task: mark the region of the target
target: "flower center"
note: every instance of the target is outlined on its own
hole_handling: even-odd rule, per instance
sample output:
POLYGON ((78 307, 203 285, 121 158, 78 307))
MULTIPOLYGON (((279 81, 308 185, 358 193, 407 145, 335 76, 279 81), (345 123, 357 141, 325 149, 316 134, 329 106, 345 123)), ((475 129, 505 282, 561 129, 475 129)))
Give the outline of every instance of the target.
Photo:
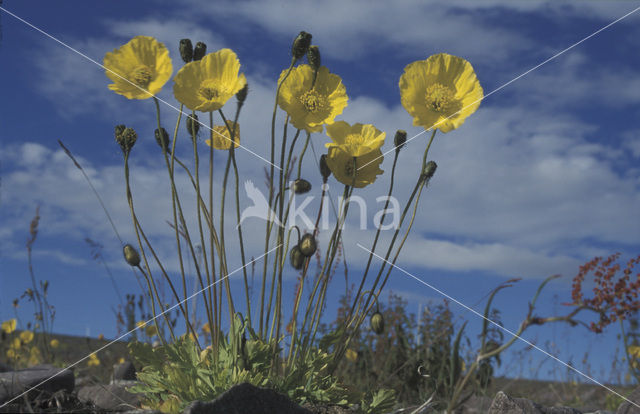
POLYGON ((448 111, 451 107, 454 102, 455 94, 450 88, 438 83, 435 83, 427 88, 426 95, 426 101, 428 106, 434 111, 440 113, 444 113, 448 111))
POLYGON ((349 147, 355 147, 353 148, 359 147, 363 144, 364 144, 365 139, 364 138, 361 134, 348 134, 345 138, 345 145, 349 147))
POLYGON ((313 113, 318 112, 325 107, 326 103, 326 99, 322 96, 314 89, 311 90, 301 95, 299 99, 307 112, 313 113))
POLYGON ((219 83, 212 80, 206 80, 201 83, 201 87, 198 89, 198 94, 208 101, 213 100, 219 99, 219 97, 223 95, 225 91, 221 90, 219 83))
POLYGON ((141 65, 134 70, 131 75, 131 78, 134 83, 139 86, 145 88, 147 87, 152 78, 152 72, 149 67, 145 65, 141 65))

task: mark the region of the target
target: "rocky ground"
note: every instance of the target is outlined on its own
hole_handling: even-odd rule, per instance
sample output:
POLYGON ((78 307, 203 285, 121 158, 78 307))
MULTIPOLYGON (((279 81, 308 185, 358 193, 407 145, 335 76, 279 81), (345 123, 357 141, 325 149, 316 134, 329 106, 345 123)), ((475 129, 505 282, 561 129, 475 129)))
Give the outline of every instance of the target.
MULTIPOLYGON (((49 365, 42 365, 23 370, 12 371, 8 366, 0 364, 0 406, 32 387, 38 385, 37 389, 1 408, 0 412, 59 412, 94 413, 125 411, 132 413, 154 413, 140 409, 140 396, 128 392, 127 388, 135 383, 135 368, 131 362, 117 363, 119 359, 126 356, 126 344, 118 343, 108 348, 109 353, 101 353, 101 366, 88 369, 79 364, 73 372, 49 365)), ((584 414, 588 413, 607 414, 640 414, 640 409, 622 401, 604 388, 597 385, 564 383, 496 378, 485 396, 473 397, 459 410, 457 414, 584 414)), ((212 402, 195 402, 184 412, 192 414, 238 413, 353 414, 358 410, 326 405, 300 407, 283 396, 272 391, 254 387, 248 384, 242 384, 231 389, 212 402)), ((63 337, 65 345, 59 351, 64 354, 64 360, 77 360, 107 343, 103 341, 63 337)), ((417 405, 394 410, 393 414, 424 414, 435 413, 429 407, 417 405)), ((640 390, 611 386, 615 391, 640 404, 640 390)))

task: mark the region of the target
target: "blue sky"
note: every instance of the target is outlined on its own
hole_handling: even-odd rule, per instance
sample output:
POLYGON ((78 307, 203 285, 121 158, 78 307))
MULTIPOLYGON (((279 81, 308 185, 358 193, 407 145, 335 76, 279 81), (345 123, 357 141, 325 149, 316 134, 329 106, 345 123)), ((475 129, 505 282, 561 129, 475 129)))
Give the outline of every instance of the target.
MULTIPOLYGON (((640 118, 639 11, 488 97, 462 127, 447 134, 437 134, 429 156, 440 166, 422 199, 414 228, 397 265, 476 310, 484 309, 481 300, 493 287, 515 276, 524 280, 496 299, 506 327, 515 331, 537 286, 547 276, 560 273, 564 277, 548 286, 540 301, 540 314, 565 313, 566 309, 556 303, 570 301, 571 280, 580 265, 594 257, 620 252, 625 261, 640 252, 640 118)), ((486 94, 494 90, 639 6, 640 2, 592 1, 558 2, 520 1, 379 2, 355 1, 299 2, 294 6, 279 1, 207 2, 198 0, 144 1, 129 3, 71 1, 60 3, 4 0, 4 8, 100 63, 104 55, 138 35, 154 36, 169 47, 175 74, 180 66, 178 40, 186 37, 207 43, 210 52, 227 46, 237 53, 250 86, 249 99, 240 118, 243 145, 259 154, 268 154, 269 124, 276 78, 288 64, 291 39, 302 29, 311 33, 322 54, 323 64, 342 78, 350 101, 339 120, 374 124, 391 138, 396 129, 406 129, 411 137, 420 132, 399 102, 398 80, 406 65, 441 51, 469 59, 486 94)), ((130 101, 109 91, 104 69, 1 11, 0 73, 1 122, 0 149, 0 320, 13 316, 11 301, 29 286, 25 243, 36 206, 40 205, 40 231, 33 251, 36 277, 51 280, 51 301, 57 309, 55 330, 63 333, 116 336, 112 310, 119 303, 104 266, 92 259, 87 237, 104 245, 103 255, 122 292, 139 292, 134 276, 121 257, 121 247, 91 190, 55 141, 62 139, 84 166, 126 241, 133 236, 124 190, 121 152, 113 140, 113 126, 122 123, 135 127, 141 137, 132 156, 133 186, 143 224, 172 271, 178 270, 171 230, 164 221, 171 217, 166 172, 152 136, 156 118, 152 101, 130 101)), ((523 337, 544 346, 545 340, 559 343, 559 358, 579 363, 585 351, 590 351, 591 375, 604 382, 616 345, 614 329, 599 338, 583 329, 559 326, 529 329, 523 337)), ((355 243, 372 240, 373 230, 359 231, 359 217, 353 214, 347 222, 344 240, 351 284, 358 282, 366 255, 355 243)), ((408 144, 401 154, 396 195, 405 201, 415 179, 427 137, 425 133, 408 144)), ((408 312, 416 312, 420 303, 441 299, 438 294, 395 270, 386 286, 409 300, 408 312)), ((387 173, 360 193, 369 202, 368 221, 381 206, 374 198, 387 192, 391 156, 381 166, 387 173)), ((262 184, 265 163, 245 151, 237 152, 243 178, 262 184)), ((320 180, 310 157, 302 171, 318 192, 320 180)), ((166 106, 161 107, 164 127, 172 130, 178 113, 166 106)), ((248 241, 248 256, 262 254, 261 236, 248 241)), ((345 285, 339 272, 326 316, 345 285)), ((477 317, 452 304, 455 313, 479 326, 477 317)), ((329 140, 323 133, 312 136, 317 151, 329 140)), ((169 82, 158 96, 175 104, 169 82)), ((248 231, 262 232, 263 221, 246 222, 248 231)), ((342 188, 333 178, 329 183, 336 197, 342 188)), ((27 321, 31 306, 21 305, 21 317, 27 321)), ((236 256, 230 258, 232 270, 241 263, 236 256)), ((286 274, 290 292, 295 274, 286 274)), ((393 147, 389 139, 382 150, 393 147)))

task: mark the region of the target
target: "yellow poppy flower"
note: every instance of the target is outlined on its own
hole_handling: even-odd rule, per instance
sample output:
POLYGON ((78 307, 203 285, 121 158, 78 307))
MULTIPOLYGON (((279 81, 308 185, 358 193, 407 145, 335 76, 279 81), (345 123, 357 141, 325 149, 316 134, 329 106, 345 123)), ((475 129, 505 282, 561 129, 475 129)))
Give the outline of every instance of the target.
MULTIPOLYGON (((219 150, 229 150, 231 147, 231 141, 229 129, 234 130, 234 148, 237 148, 240 144, 240 125, 231 121, 227 121, 227 126, 214 126, 212 134, 213 140, 213 148, 219 150)), ((207 145, 211 146, 211 138, 204 141, 207 145)))
MULTIPOLYGON (((309 132, 321 132, 324 124, 332 124, 336 116, 340 115, 347 105, 348 97, 346 93, 346 89, 338 75, 329 73, 328 68, 321 66, 318 71, 317 78, 312 89, 314 70, 308 65, 301 65, 294 68, 282 85, 278 98, 278 105, 291 117, 290 122, 298 129, 303 129, 309 132)), ((287 71, 283 71, 277 83, 281 83, 287 71)))
POLYGON ((125 358, 123 357, 121 357, 118 361, 119 364, 121 364, 125 363, 125 358))
POLYGON ((12 348, 11 348, 6 351, 6 354, 9 359, 13 359, 16 358, 17 354, 15 350, 12 348))
POLYGON ((345 356, 349 361, 354 362, 357 360, 358 355, 356 351, 352 349, 347 349, 345 353, 345 356))
POLYGON ((240 63, 235 53, 229 49, 222 49, 216 52, 208 54, 200 60, 188 63, 180 69, 174 78, 173 92, 176 99, 190 109, 196 111, 208 112, 217 110, 223 107, 225 103, 246 85, 246 79, 244 74, 239 74, 240 63))
POLYGON ((329 149, 327 160, 327 164, 335 177, 341 183, 359 188, 364 187, 374 182, 379 174, 384 173, 379 167, 383 160, 382 153, 380 149, 375 150, 357 158, 356 156, 355 169, 354 166, 354 157, 338 148, 334 147, 329 149))
POLYGON ((470 63, 464 59, 447 54, 442 53, 434 55, 423 61, 417 61, 407 65, 399 83, 402 105, 413 118, 413 125, 423 127, 427 129, 436 128, 445 133, 457 128, 463 123, 466 118, 477 110, 483 97, 483 90, 470 63))
POLYGON ((87 365, 90 366, 98 366, 100 365, 100 361, 96 354, 94 353, 93 353, 89 356, 89 360, 87 361, 87 365))
POLYGON ((121 47, 105 54, 103 61, 107 77, 114 82, 107 87, 113 91, 130 99, 147 99, 158 93, 169 79, 173 71, 172 64, 167 48, 151 36, 137 36, 121 47))
POLYGON ((42 357, 40 351, 37 347, 32 347, 30 351, 29 361, 29 365, 35 365, 40 363, 42 359, 42 357))
POLYGON ((18 338, 14 338, 11 345, 9 346, 13 349, 17 350, 21 348, 22 344, 20 339, 18 338))
POLYGON ((369 124, 364 125, 357 123, 352 126, 343 121, 339 121, 327 126, 327 134, 334 142, 325 144, 326 148, 338 147, 353 157, 358 157, 380 148, 384 141, 386 134, 369 124))
POLYGON ((627 347, 627 351, 629 354, 630 355, 635 358, 640 358, 640 346, 632 346, 634 345, 627 347))
POLYGON ((59 340, 55 339, 52 339, 50 342, 50 346, 55 349, 59 347, 59 340))
POLYGON ((31 331, 22 331, 19 336, 23 343, 25 344, 29 343, 33 340, 34 336, 34 333, 31 331))
POLYGON ((210 333, 211 331, 210 325, 207 323, 203 325, 201 329, 202 329, 202 332, 206 333, 210 333))
POLYGON ((17 323, 17 320, 14 318, 9 320, 2 322, 1 326, 1 330, 7 334, 10 334, 15 331, 17 323))

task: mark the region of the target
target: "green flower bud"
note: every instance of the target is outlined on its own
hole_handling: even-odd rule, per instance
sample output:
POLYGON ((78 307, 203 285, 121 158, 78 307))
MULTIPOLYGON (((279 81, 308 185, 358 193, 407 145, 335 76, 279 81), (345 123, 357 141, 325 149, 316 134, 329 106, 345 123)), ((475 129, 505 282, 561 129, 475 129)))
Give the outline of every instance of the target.
POLYGON ((130 244, 126 244, 123 248, 123 252, 125 259, 129 265, 135 267, 139 266, 140 262, 140 257, 138 253, 135 248, 131 245, 130 244))
POLYGON ((331 171, 328 165, 326 160, 327 156, 326 154, 323 154, 320 159, 319 164, 320 172, 322 176, 323 180, 323 183, 327 183, 328 179, 328 178, 331 174, 331 171))
POLYGON ((245 85, 241 90, 236 93, 236 97, 239 105, 242 105, 245 101, 247 97, 248 93, 248 84, 245 84, 245 85))
POLYGON ((312 234, 305 234, 301 239, 298 245, 299 250, 305 257, 309 257, 313 255, 316 251, 317 245, 316 247, 316 242, 312 234))
POLYGON ((302 30, 294 40, 292 47, 292 56, 296 61, 304 57, 308 50, 311 42, 312 35, 303 31, 302 30))
POLYGON ((437 164, 433 161, 428 161, 423 170, 420 178, 423 180, 425 185, 427 185, 429 181, 433 176, 434 175, 437 168, 437 164))
POLYGON ((383 316, 380 312, 376 312, 371 316, 370 320, 370 324, 371 328, 375 333, 379 335, 383 333, 384 331, 384 320, 383 316))
POLYGON ((181 57, 184 62, 187 63, 191 62, 193 59, 193 48, 192 43, 190 39, 181 39, 180 42, 179 48, 181 57))
POLYGON ((167 132, 164 128, 159 129, 161 130, 155 129, 154 134, 157 142, 160 147, 167 151, 167 153, 170 153, 169 142, 169 136, 167 132))
POLYGON ((321 64, 321 58, 318 46, 314 45, 310 45, 308 49, 307 54, 307 60, 310 66, 316 71, 320 68, 321 64))
POLYGON ((290 262, 293 268, 297 270, 301 270, 304 264, 304 262, 306 258, 305 257, 300 250, 299 246, 295 246, 291 249, 290 254, 290 262))
POLYGON ((398 151, 403 147, 406 141, 407 137, 407 132, 403 130, 397 130, 394 138, 394 142, 395 150, 398 151))
POLYGON ((298 179, 293 182, 292 187, 293 190, 295 194, 302 194, 306 193, 310 191, 312 187, 310 183, 306 180, 302 179, 298 179))
POLYGON ((207 48, 206 44, 202 42, 197 42, 194 48, 193 53, 193 61, 198 61, 202 59, 205 56, 207 48))
POLYGON ((124 125, 117 125, 115 128, 115 137, 116 141, 120 146, 123 152, 123 153, 127 154, 131 150, 135 143, 137 139, 137 134, 134 129, 125 127, 124 125))
POLYGON ((196 114, 193 114, 189 115, 186 121, 187 130, 188 132, 190 137, 197 136, 199 131, 200 125, 198 121, 198 117, 196 114))

